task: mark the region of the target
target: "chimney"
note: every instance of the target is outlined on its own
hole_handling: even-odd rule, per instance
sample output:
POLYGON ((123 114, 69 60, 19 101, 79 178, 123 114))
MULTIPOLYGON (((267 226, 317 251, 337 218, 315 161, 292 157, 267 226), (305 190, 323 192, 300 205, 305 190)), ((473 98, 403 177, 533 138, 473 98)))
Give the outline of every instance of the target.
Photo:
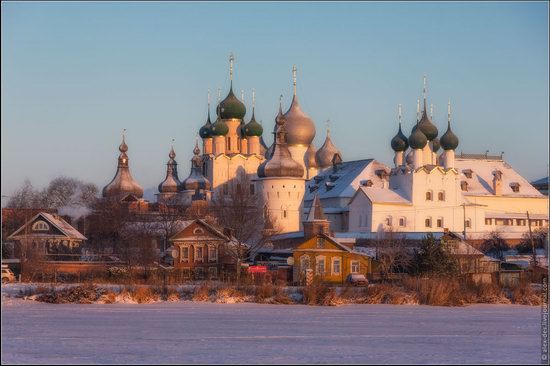
POLYGON ((498 170, 495 170, 493 173, 493 191, 495 196, 501 196, 502 194, 502 172, 498 170))

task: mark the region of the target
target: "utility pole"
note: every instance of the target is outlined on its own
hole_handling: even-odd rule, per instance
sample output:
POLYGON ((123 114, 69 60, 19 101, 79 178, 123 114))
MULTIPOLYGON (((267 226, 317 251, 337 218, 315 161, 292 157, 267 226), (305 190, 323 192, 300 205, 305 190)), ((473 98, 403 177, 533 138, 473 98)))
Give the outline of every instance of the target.
POLYGON ((532 249, 533 265, 533 271, 537 264, 536 253, 535 245, 534 242, 532 234, 530 216, 528 210, 527 213, 527 218, 529 231, 529 235, 532 249))

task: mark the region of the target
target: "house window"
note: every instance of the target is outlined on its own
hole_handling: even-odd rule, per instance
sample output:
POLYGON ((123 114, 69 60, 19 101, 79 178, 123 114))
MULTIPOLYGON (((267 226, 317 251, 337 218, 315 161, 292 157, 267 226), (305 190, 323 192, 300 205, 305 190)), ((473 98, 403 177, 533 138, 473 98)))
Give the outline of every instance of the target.
POLYGON ((438 201, 445 201, 445 193, 443 191, 439 191, 441 192, 438 192, 438 201))
POLYGON ((351 261, 351 273, 359 273, 360 271, 360 262, 356 260, 352 260, 354 261, 351 261))
POLYGON ((399 226, 404 227, 406 226, 406 219, 405 217, 401 217, 399 220, 399 226))
POLYGON ((196 267, 198 268, 195 268, 195 273, 196 279, 202 280, 203 278, 204 280, 204 268, 200 267, 196 267))
POLYGON ((251 195, 255 195, 255 186, 252 182, 250 185, 250 193, 251 195))
POLYGON ((332 259, 332 274, 335 275, 339 275, 341 272, 341 261, 339 257, 336 257, 332 259))
POLYGON ((320 256, 316 258, 316 274, 320 275, 324 275, 325 273, 325 258, 324 256, 320 256))
POLYGON ((485 225, 492 225, 492 219, 490 218, 486 218, 485 221, 485 225))
POLYGON ((196 228, 193 230, 193 234, 203 234, 204 232, 205 231, 200 228, 196 228))
POLYGON ((287 218, 287 212, 285 209, 283 212, 283 218, 287 218))
POLYGON ((308 255, 304 255, 300 257, 300 269, 302 273, 305 273, 308 268, 309 270, 310 266, 310 259, 308 255))
POLYGON ((465 181, 461 181, 461 190, 464 191, 468 191, 468 183, 465 181))
POLYGON ((471 221, 470 219, 466 219, 465 224, 466 228, 470 228, 471 226, 471 221))
POLYGON ((45 231, 49 230, 49 228, 48 224, 43 221, 38 221, 33 224, 32 229, 34 231, 45 231))
POLYGON ((443 228, 443 218, 438 218, 437 221, 437 227, 439 228, 443 228))
POLYGON ((214 246, 209 246, 208 249, 208 256, 209 262, 216 262, 217 260, 217 248, 214 246))
POLYGON ((392 220, 391 216, 387 216, 389 217, 386 217, 385 221, 385 225, 387 226, 391 226, 392 224, 392 220))
POLYGON ((431 222, 431 218, 426 218, 425 221, 425 227, 430 227, 432 226, 431 222))
POLYGON ((217 279, 218 275, 217 274, 217 268, 215 267, 209 267, 209 279, 217 279))
POLYGON ((203 247, 201 246, 196 246, 195 249, 195 262, 203 262, 203 247))
POLYGON ((190 262, 189 261, 189 247, 187 246, 184 246, 180 247, 180 261, 186 263, 190 262))
POLYGON ((518 193, 520 191, 520 187, 519 183, 512 182, 514 183, 510 183, 510 186, 513 192, 518 193))
POLYGON ((318 239, 317 237, 317 246, 316 244, 317 249, 324 249, 325 245, 324 247, 324 239, 319 237, 318 239))
POLYGON ((427 191, 426 194, 426 201, 432 201, 433 199, 432 191, 427 191))

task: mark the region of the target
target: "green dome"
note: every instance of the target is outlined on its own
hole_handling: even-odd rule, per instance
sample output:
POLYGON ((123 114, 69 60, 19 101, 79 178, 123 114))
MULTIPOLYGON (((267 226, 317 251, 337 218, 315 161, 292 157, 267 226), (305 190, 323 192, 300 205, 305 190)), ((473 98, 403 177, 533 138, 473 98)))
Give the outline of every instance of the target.
POLYGON ((438 133, 437 127, 434 125, 428 116, 426 112, 426 110, 424 110, 420 122, 418 123, 418 127, 427 138, 430 142, 431 141, 437 137, 438 133))
POLYGON ((459 143, 459 139, 458 138, 452 131, 449 122, 447 131, 444 133, 440 140, 441 146, 442 146, 444 150, 455 150, 457 147, 459 143))
POLYGON ((252 117, 250 121, 244 126, 244 132, 246 136, 262 136, 263 132, 263 127, 255 120, 254 111, 253 112, 252 117))
POLYGON ((413 129, 413 131, 410 136, 408 141, 411 148, 414 149, 423 149, 426 145, 428 140, 426 136, 422 132, 420 128, 415 128, 417 129, 413 129))
POLYGON ((228 127, 226 123, 219 117, 218 118, 214 124, 213 124, 211 129, 213 137, 214 136, 225 136, 228 132, 228 127))
POLYGON ((401 128, 401 124, 399 124, 399 130, 398 132, 391 141, 391 146, 394 151, 405 151, 408 147, 409 146, 408 141, 406 137, 402 132, 401 128))
POLYGON ((208 112, 208 117, 206 123, 200 128, 199 133, 200 137, 204 139, 205 138, 211 138, 212 136, 212 126, 210 118, 210 112, 208 112))
POLYGON ((246 113, 246 109, 245 106, 234 94, 231 87, 230 91, 226 98, 220 103, 218 115, 223 119, 243 119, 246 113))

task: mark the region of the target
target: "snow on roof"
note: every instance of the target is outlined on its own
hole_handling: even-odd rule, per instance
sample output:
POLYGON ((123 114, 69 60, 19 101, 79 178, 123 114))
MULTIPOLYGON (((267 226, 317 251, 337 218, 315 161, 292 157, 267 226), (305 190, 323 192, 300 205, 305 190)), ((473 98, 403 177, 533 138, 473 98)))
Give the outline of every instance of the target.
POLYGON ((465 195, 487 195, 494 196, 493 185, 493 172, 498 171, 502 172, 502 195, 512 197, 546 197, 536 189, 507 163, 503 160, 493 159, 483 159, 463 158, 457 157, 455 161, 455 167, 459 173, 463 173, 465 170, 472 169, 472 178, 462 177, 462 180, 468 182, 468 191, 462 193, 465 195), (513 192, 510 184, 519 183, 519 192, 513 192))
POLYGON ((270 237, 270 239, 274 241, 287 239, 291 239, 303 237, 304 235, 303 231, 298 231, 294 232, 290 232, 281 234, 277 234, 270 237))
POLYGON ((402 192, 398 190, 392 190, 384 188, 380 188, 368 187, 361 186, 359 189, 368 197, 371 202, 376 203, 386 203, 390 204, 394 203, 406 205, 412 205, 412 202, 406 199, 402 196, 402 192))
POLYGON ((59 230, 65 235, 70 238, 84 240, 88 239, 77 230, 58 215, 44 212, 41 212, 36 215, 30 220, 14 233, 9 238, 15 238, 18 233, 26 226, 33 222, 37 217, 41 216, 47 221, 59 230))
POLYGON ((450 242, 449 245, 450 253, 453 255, 459 255, 466 256, 464 255, 475 256, 484 256, 484 254, 467 243, 461 240, 456 240, 458 241, 453 241, 452 244, 450 242))
POLYGON ((321 200, 328 198, 343 197, 351 198, 353 196, 363 180, 372 180, 374 185, 381 186, 382 184, 381 178, 376 175, 376 170, 387 168, 385 165, 373 159, 365 159, 353 161, 338 163, 336 172, 329 168, 320 173, 306 184, 306 191, 304 201, 309 201, 313 200, 315 194, 318 193, 321 200), (318 185, 318 189, 311 191, 309 188, 318 185))

